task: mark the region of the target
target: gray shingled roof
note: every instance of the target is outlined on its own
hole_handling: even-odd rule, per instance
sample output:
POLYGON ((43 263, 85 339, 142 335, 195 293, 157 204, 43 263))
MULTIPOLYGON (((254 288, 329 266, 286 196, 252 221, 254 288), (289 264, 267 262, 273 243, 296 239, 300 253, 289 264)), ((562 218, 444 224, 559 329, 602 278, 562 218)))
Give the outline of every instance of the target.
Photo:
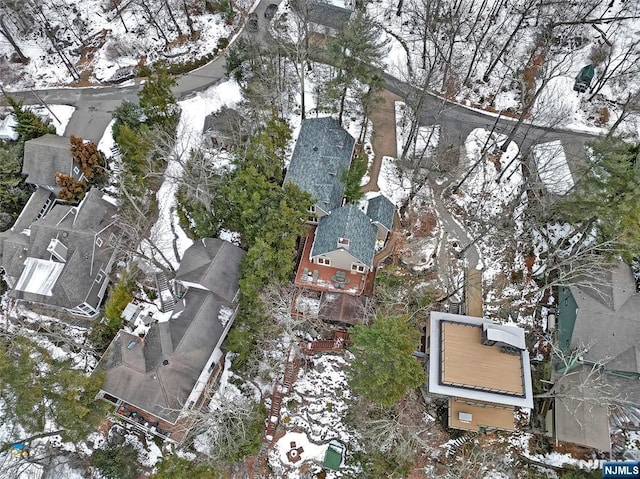
POLYGON ((380 223, 383 226, 389 231, 391 231, 393 227, 393 216, 395 212, 395 206, 389 199, 382 195, 369 199, 366 213, 372 221, 380 223))
MULTIPOLYGON (((328 27, 338 32, 342 30, 353 14, 353 10, 351 10, 327 3, 323 2, 313 2, 309 4, 306 14, 307 19, 312 23, 328 27)), ((292 4, 296 9, 296 1, 292 4)))
MULTIPOLYGON (((97 366, 107 372, 102 390, 171 423, 175 423, 187 399, 213 352, 224 340, 225 326, 218 320, 221 307, 234 308, 234 304, 221 300, 216 293, 190 287, 175 309, 170 321, 153 324, 144 340, 130 350, 126 347, 133 341, 140 341, 137 337, 122 331, 115 337, 97 366)), ((234 292, 238 290, 237 274, 244 251, 228 243, 232 249, 218 247, 218 251, 224 253, 215 255, 209 261, 234 269, 235 273, 220 278, 236 278, 228 289, 234 292)), ((224 268, 212 268, 222 276, 224 268)), ((207 243, 218 243, 207 239, 207 243)))
POLYGON ((24 267, 24 260, 28 257, 50 260, 51 254, 46 250, 53 238, 57 238, 68 248, 67 257, 64 268, 53 289, 51 297, 30 292, 14 290, 10 291, 10 296, 28 301, 41 303, 63 308, 73 308, 85 301, 96 308, 101 299, 95 293, 95 288, 101 286, 95 280, 101 268, 106 270, 114 252, 107 237, 114 228, 117 211, 113 205, 104 199, 102 193, 96 189, 91 189, 77 208, 59 204, 55 205, 49 213, 31 224, 25 253, 22 235, 14 235, 3 242, 2 264, 12 276, 19 277, 24 267), (102 247, 95 246, 96 234, 101 232, 102 247))
POLYGON ((372 223, 369 217, 354 205, 347 205, 333 211, 329 214, 320 218, 311 253, 312 257, 326 254, 341 249, 348 251, 352 256, 370 268, 372 268, 377 234, 377 229, 372 223), (349 238, 349 249, 338 246, 338 238, 349 238))
POLYGON ((27 175, 26 182, 32 184, 55 187, 55 174, 59 172, 76 177, 79 176, 73 174, 73 160, 70 150, 71 146, 70 142, 70 138, 51 134, 47 134, 41 137, 27 141, 24 145, 24 160, 22 170, 23 174, 27 175))
POLYGON ((237 291, 238 273, 237 266, 245 252, 231 243, 217 238, 206 238, 196 242, 190 247, 185 252, 175 278, 178 281, 197 284, 214 293, 222 300, 228 302, 232 301, 237 291))
POLYGON ((328 213, 341 205, 344 186, 340 180, 341 172, 349 168, 355 142, 354 138, 340 126, 336 119, 328 117, 307 119, 303 122, 285 178, 284 183, 289 181, 297 185, 303 190, 309 192, 322 210, 328 213))
POLYGON ((638 368, 634 355, 622 355, 640 342, 640 332, 638 314, 640 310, 640 294, 635 293, 635 283, 629 267, 621 263, 609 278, 609 282, 601 286, 610 292, 612 300, 595 299, 593 290, 575 286, 570 288, 573 296, 578 306, 577 315, 571 340, 571 348, 588 346, 589 351, 585 353, 585 358, 597 362, 608 361, 617 357, 615 369, 623 371, 634 371, 638 368), (625 359, 628 359, 628 364, 623 364, 625 359))

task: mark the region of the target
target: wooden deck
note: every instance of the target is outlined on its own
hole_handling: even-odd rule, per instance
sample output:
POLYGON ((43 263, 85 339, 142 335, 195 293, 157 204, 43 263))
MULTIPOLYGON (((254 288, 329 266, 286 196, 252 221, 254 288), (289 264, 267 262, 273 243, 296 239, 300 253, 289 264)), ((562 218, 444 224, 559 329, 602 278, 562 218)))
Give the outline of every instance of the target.
POLYGON ((448 403, 448 423, 451 428, 473 431, 478 431, 483 428, 507 430, 511 431, 515 429, 514 414, 514 407, 479 401, 473 401, 452 397, 448 403), (461 421, 459 415, 461 413, 471 414, 472 418, 470 422, 461 421))
POLYGON ((482 330, 481 326, 470 325, 446 321, 441 321, 440 325, 441 343, 441 380, 444 385, 457 386, 522 397, 524 394, 522 362, 520 354, 515 355, 502 352, 498 346, 486 346, 481 343, 482 330))
POLYGON ((294 284, 299 287, 317 291, 327 291, 343 293, 354 295, 361 295, 364 291, 367 284, 367 278, 368 274, 356 273, 326 266, 315 264, 309 259, 315 233, 315 227, 310 229, 306 239, 301 253, 298 267, 295 277, 294 284), (349 282, 345 285, 334 281, 337 271, 343 271, 349 282))
POLYGON ((307 341, 301 344, 302 348, 302 352, 308 355, 313 355, 317 353, 329 352, 336 353, 342 353, 345 347, 351 344, 349 334, 345 331, 334 331, 334 339, 329 340, 307 341))

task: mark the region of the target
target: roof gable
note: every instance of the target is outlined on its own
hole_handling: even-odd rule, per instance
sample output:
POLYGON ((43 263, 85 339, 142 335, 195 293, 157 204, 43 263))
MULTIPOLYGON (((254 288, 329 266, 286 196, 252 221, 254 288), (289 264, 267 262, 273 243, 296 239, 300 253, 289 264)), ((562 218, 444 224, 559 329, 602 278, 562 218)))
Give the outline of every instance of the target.
POLYGON ((341 249, 348 251, 352 256, 370 268, 372 268, 377 234, 377 229, 371 222, 370 218, 354 205, 347 205, 333 211, 329 214, 320 218, 311 252, 312 257, 326 254, 341 249), (341 238, 349 239, 349 247, 340 247, 337 241, 341 238))
POLYGON ((26 182, 32 184, 54 187, 56 186, 55 175, 58 171, 66 175, 73 176, 73 158, 71 154, 71 146, 69 137, 63 137, 51 134, 47 134, 41 137, 26 141, 24 145, 24 160, 22 170, 23 174, 27 175, 26 182))
POLYGON ((185 251, 179 268, 176 275, 176 280, 182 282, 200 286, 218 296, 221 301, 232 302, 238 290, 239 265, 245 253, 242 249, 226 241, 216 238, 206 238, 196 242, 185 251))
POLYGON ((368 200, 366 213, 372 221, 379 223, 390 232, 393 227, 393 216, 395 212, 395 205, 387 198, 384 195, 380 195, 368 200))
POLYGON ((292 182, 311 195, 323 211, 329 212, 341 205, 344 186, 340 180, 341 172, 349 168, 356 140, 331 117, 304 119, 284 181, 292 182))

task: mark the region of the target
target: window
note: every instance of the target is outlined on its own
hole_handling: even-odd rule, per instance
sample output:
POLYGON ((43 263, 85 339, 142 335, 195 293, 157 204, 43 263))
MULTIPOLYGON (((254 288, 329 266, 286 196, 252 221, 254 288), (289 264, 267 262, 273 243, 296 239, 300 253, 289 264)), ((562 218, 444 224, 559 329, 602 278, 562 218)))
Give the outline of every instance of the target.
POLYGON ((99 247, 101 247, 103 244, 103 240, 99 237, 97 237, 95 241, 95 244, 99 247))
POLYGON ((351 270, 352 272, 363 273, 365 272, 366 268, 364 265, 355 263, 352 263, 351 268, 351 270))
POLYGON ((348 249, 350 242, 348 238, 339 237, 337 242, 339 247, 347 247, 348 249))
POLYGON ((317 264, 322 265, 330 266, 331 262, 332 261, 328 258, 320 257, 316 259, 317 264))
POLYGON ((315 205, 311 205, 308 209, 308 212, 312 213, 316 213, 316 207, 315 205))
POLYGON ((100 273, 96 276, 95 281, 97 283, 101 283, 103 279, 103 277, 102 273, 100 273))
POLYGON ((75 175, 78 175, 80 173, 80 169, 76 166, 74 166, 73 171, 75 175))

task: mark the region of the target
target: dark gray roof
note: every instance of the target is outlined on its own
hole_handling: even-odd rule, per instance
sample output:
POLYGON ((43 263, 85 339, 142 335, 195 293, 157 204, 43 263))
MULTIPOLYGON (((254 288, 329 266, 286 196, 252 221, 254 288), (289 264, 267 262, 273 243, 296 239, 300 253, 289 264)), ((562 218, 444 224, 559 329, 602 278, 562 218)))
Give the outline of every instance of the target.
POLYGON ((108 236, 117 229, 115 225, 117 210, 111 203, 104 199, 102 193, 96 189, 90 189, 78 207, 56 204, 47 215, 31 223, 26 250, 22 245, 24 241, 23 235, 14 236, 3 243, 7 248, 6 255, 3 247, 3 266, 11 271, 12 275, 19 276, 24 268, 24 262, 27 257, 48 260, 52 257, 47 249, 52 239, 57 238, 68 250, 64 267, 52 290, 52 295, 48 296, 25 291, 11 290, 10 296, 28 301, 37 302, 63 308, 73 308, 84 302, 96 308, 102 299, 98 294, 107 277, 102 273, 102 281, 95 282, 102 268, 108 275, 114 251, 108 236), (102 240, 102 247, 95 244, 98 237, 102 240), (15 259, 9 258, 12 253, 15 259))
POLYGON ((238 266, 244 254, 244 251, 230 243, 217 238, 207 238, 197 241, 191 246, 185 252, 175 278, 177 281, 199 285, 203 288, 214 293, 223 301, 232 301, 238 290, 238 266))
POLYGON ((333 211, 329 214, 320 218, 311 253, 312 257, 322 255, 342 249, 367 266, 372 269, 377 233, 377 229, 372 223, 369 217, 354 205, 347 205, 333 211), (345 238, 349 240, 348 248, 338 246, 338 238, 345 238))
POLYGON ((19 216, 11 229, 17 233, 29 228, 31 224, 38 218, 45 205, 55 200, 55 196, 53 192, 45 188, 37 187, 30 197, 27 203, 22 210, 19 216))
POLYGON ((637 362, 634 355, 628 350, 640 343, 640 319, 638 315, 640 308, 640 294, 635 292, 635 283, 629 267, 621 262, 598 289, 609 296, 602 297, 597 295, 592 287, 587 288, 576 286, 569 288, 578 306, 576 319, 571 340, 571 348, 589 347, 584 355, 586 359, 597 362, 608 362, 616 358, 614 370, 637 372, 637 362))
MULTIPOLYGON (((177 304, 171 319, 165 322, 154 323, 143 341, 128 333, 121 331, 111 344, 101 359, 98 367, 107 372, 102 390, 171 423, 175 423, 190 394, 213 352, 222 342, 230 324, 223 325, 219 318, 222 308, 235 308, 235 304, 221 299, 216 293, 196 288, 189 288, 181 301, 177 304), (126 348, 133 341, 140 341, 130 349, 126 348)), ((226 278, 236 278, 228 290, 238 290, 237 279, 240 260, 245 252, 227 242, 240 253, 219 246, 212 260, 234 270, 234 274, 213 268, 226 278)), ((207 243, 219 243, 208 238, 207 243)))
POLYGON ((581 445, 607 452, 611 450, 608 415, 608 407, 604 399, 595 401, 593 396, 585 397, 586 388, 580 387, 587 379, 590 368, 581 367, 580 369, 562 377, 557 382, 555 387, 559 391, 554 403, 555 429, 555 436, 558 440, 581 445))
POLYGON ((47 134, 41 137, 27 141, 24 145, 24 159, 22 171, 27 176, 26 181, 27 183, 45 186, 55 187, 55 173, 60 172, 72 176, 77 179, 78 175, 73 175, 73 160, 70 150, 71 146, 69 137, 63 137, 51 134, 47 134))
POLYGON ((289 181, 297 185, 304 191, 309 192, 320 208, 327 213, 341 205, 344 186, 340 180, 341 172, 349 168, 355 142, 354 138, 340 126, 336 119, 328 117, 307 119, 303 122, 285 178, 284 182, 289 181))
POLYGON ((243 122, 243 118, 237 110, 225 106, 217 112, 209 114, 205 117, 203 129, 203 133, 215 131, 219 131, 224 133, 238 129, 243 122))
POLYGON ((348 9, 339 7, 328 3, 320 2, 309 2, 306 12, 301 11, 305 2, 304 0, 301 2, 293 2, 293 7, 300 15, 305 16, 312 23, 328 27, 336 31, 341 31, 352 15, 353 11, 348 9))
POLYGON ((389 199, 382 195, 380 195, 368 200, 366 215, 374 222, 379 223, 389 231, 391 231, 393 227, 393 216, 395 212, 395 206, 389 199))

